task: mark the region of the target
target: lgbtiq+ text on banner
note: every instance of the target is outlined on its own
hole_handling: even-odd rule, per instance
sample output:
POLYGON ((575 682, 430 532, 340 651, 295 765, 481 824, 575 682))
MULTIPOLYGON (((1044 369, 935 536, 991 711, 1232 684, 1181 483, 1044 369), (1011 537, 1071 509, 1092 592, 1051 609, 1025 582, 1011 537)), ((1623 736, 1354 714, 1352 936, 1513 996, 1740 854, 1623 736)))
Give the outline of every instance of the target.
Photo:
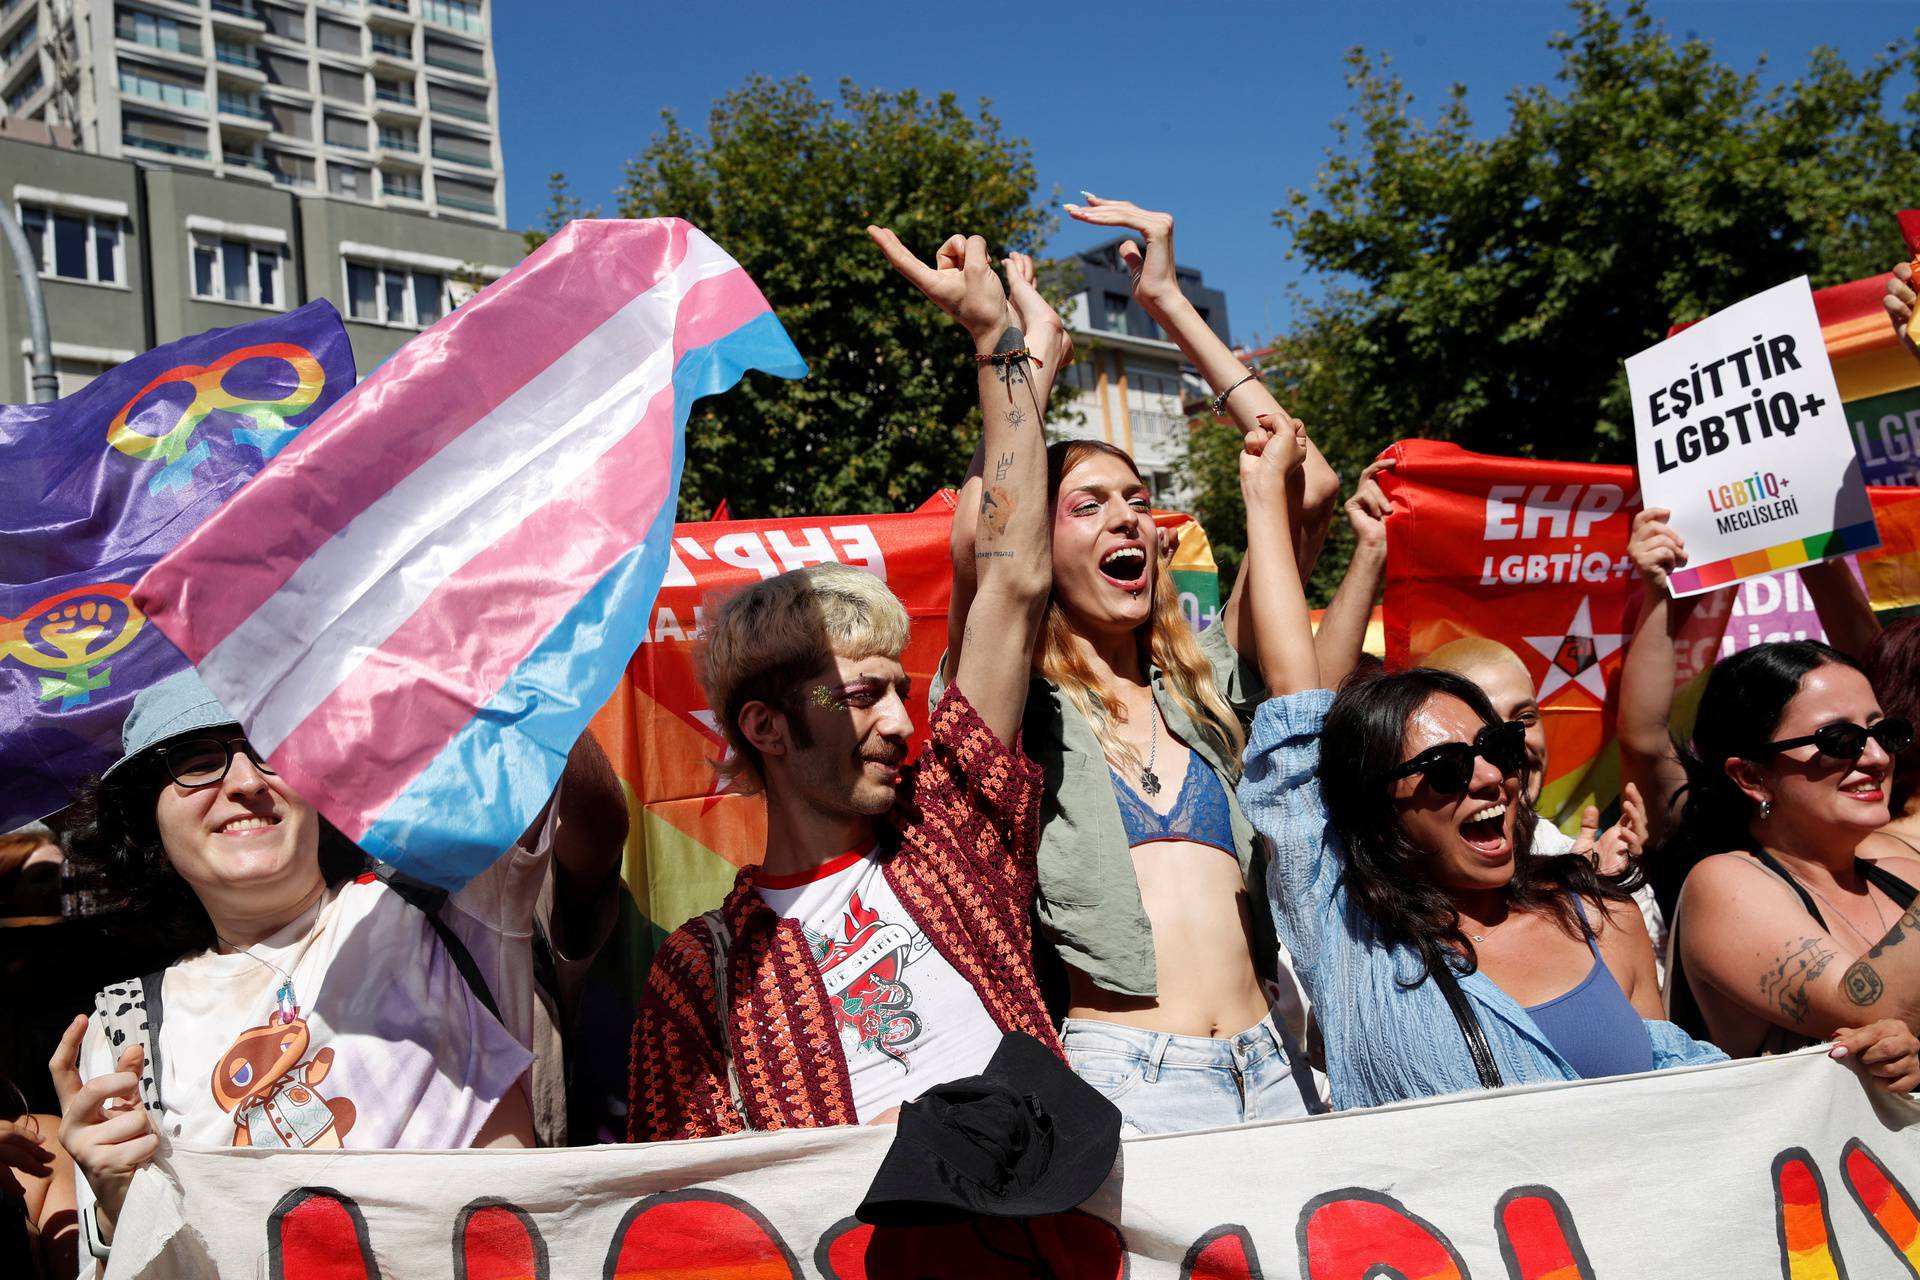
POLYGON ((643 635, 667 561, 691 403, 732 387, 749 368, 797 378, 806 366, 751 278, 715 243, 681 219, 577 221, 374 371, 310 434, 279 455, 251 487, 145 575, 134 599, 184 652, 293 787, 368 852, 425 881, 453 889, 484 868, 519 836, 550 795, 572 743, 614 688, 643 635), (190 589, 207 579, 222 583, 217 595, 190 589))
POLYGON ((156 631, 130 597, 134 581, 354 384, 352 351, 337 311, 323 300, 282 315, 185 338, 132 358, 55 403, 0 406, 0 651, 0 831, 65 807, 76 785, 119 757, 123 720, 138 690, 187 667, 187 660, 156 631))
MULTIPOLYGON (((1472 637, 1497 641, 1513 651, 1528 668, 1542 712, 1549 758, 1539 809, 1558 822, 1576 821, 1588 802, 1606 807, 1620 791, 1620 764, 1614 729, 1614 697, 1620 663, 1638 610, 1641 587, 1625 551, 1637 506, 1634 471, 1625 466, 1518 459, 1471 453, 1449 443, 1415 440, 1389 447, 1399 463, 1380 477, 1394 509, 1387 521, 1388 563, 1384 602, 1387 664, 1396 668, 1415 664, 1449 641, 1472 637)), ((1699 680, 1719 656, 1768 640, 1820 637, 1817 619, 1796 574, 1750 579, 1728 600, 1703 605, 1694 620, 1701 635, 1717 634, 1730 608, 1734 614, 1719 644, 1682 638, 1677 673, 1682 682, 1699 680)), ((1858 558, 1871 602, 1885 616, 1920 606, 1920 489, 1875 487, 1867 491, 1885 545, 1858 558)))
POLYGON ((1669 578, 1674 596, 1690 596, 1749 577, 1877 547, 1879 539, 1808 281, 1801 276, 1722 310, 1625 361, 1632 393, 1643 505, 1670 510, 1670 525, 1685 541, 1690 561, 1669 578))

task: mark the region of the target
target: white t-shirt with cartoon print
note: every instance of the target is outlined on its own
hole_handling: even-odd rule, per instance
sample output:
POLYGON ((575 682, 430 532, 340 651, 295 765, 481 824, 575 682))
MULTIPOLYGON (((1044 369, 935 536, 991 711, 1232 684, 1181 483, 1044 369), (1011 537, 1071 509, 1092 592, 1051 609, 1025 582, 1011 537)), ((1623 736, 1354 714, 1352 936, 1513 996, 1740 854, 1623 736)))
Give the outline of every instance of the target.
POLYGON ((1003 1038, 974 989, 919 929, 887 883, 876 850, 839 856, 799 876, 758 875, 756 891, 776 914, 799 922, 821 973, 851 1077, 856 1112, 862 1124, 941 1083, 981 1073, 1003 1038))
MULTIPOLYGON (((534 990, 531 956, 532 915, 551 845, 545 837, 536 851, 517 846, 448 900, 441 917, 469 949, 501 1012, 497 1020, 474 993, 424 913, 368 873, 330 889, 302 916, 242 953, 205 952, 170 966, 164 973, 158 1049, 160 1112, 153 1119, 164 1145, 384 1149, 469 1147, 501 1099, 531 1066, 534 990), (296 1009, 285 1017, 277 993, 290 976, 296 1009)), ((79 1074, 88 1079, 113 1071, 117 1057, 96 1018, 83 1043, 79 1074)), ((91 1187, 80 1177, 76 1187, 83 1213, 92 1201, 91 1187)))

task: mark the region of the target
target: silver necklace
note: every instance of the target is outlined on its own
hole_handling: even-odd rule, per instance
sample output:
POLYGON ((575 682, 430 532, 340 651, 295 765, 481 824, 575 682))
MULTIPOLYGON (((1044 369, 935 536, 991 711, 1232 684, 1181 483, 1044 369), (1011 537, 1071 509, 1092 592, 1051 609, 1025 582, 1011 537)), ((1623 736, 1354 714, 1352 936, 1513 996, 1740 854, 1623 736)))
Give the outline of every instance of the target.
POLYGON ((300 1011, 291 974, 282 967, 232 943, 216 932, 216 939, 234 951, 280 975, 283 981, 275 993, 277 1009, 269 1018, 268 1025, 281 1024, 290 1024, 299 1018, 300 1011))
POLYGON ((1157 796, 1161 789, 1161 782, 1153 767, 1157 758, 1157 743, 1159 720, 1157 702, 1150 694, 1149 701, 1151 715, 1150 724, 1150 742, 1149 759, 1139 773, 1140 788, 1143 794, 1149 797, 1157 796))
MULTIPOLYGON (((1868 937, 1842 912, 1815 887, 1810 884, 1806 887, 1858 936, 1865 941, 1870 949, 1877 944, 1878 940, 1868 937)), ((1871 886, 1866 889, 1866 895, 1875 912, 1883 938, 1888 927, 1879 904, 1873 897, 1871 886)))

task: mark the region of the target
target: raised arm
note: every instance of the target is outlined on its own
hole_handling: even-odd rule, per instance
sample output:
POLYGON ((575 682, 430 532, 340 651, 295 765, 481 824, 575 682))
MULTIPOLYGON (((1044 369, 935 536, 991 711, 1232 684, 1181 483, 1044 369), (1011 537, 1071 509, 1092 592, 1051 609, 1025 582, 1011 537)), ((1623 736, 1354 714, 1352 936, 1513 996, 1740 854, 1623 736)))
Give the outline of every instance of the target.
POLYGON ((1355 536, 1355 546, 1346 572, 1313 638, 1321 683, 1336 688, 1357 665, 1364 646, 1367 629, 1384 580, 1387 549, 1385 522, 1392 506, 1375 476, 1397 464, 1395 457, 1381 457, 1366 467, 1344 509, 1355 536))
MULTIPOLYGON (((1617 732, 1625 781, 1635 784, 1644 800, 1649 841, 1657 845, 1672 821, 1672 803, 1686 781, 1670 732, 1677 670, 1676 643, 1689 622, 1714 595, 1703 595, 1675 601, 1668 591, 1668 575, 1687 561, 1683 541, 1665 522, 1672 514, 1663 508, 1646 508, 1634 518, 1628 552, 1645 585, 1645 602, 1622 665, 1617 732)), ((1729 610, 1710 639, 1716 651, 1729 610)))
POLYGON ((554 792, 519 842, 526 849, 535 849, 551 817, 554 890, 554 917, 547 922, 550 939, 565 956, 581 955, 598 945, 594 937, 611 918, 609 905, 624 857, 629 824, 625 793, 610 761, 589 728, 575 742, 554 792))
MULTIPOLYGON (((1127 201, 1103 199, 1086 192, 1087 206, 1064 205, 1071 217, 1095 225, 1122 227, 1139 233, 1145 245, 1124 241, 1119 251, 1133 278, 1132 295, 1168 335, 1218 395, 1225 395, 1223 410, 1244 434, 1264 430, 1259 420, 1263 414, 1277 423, 1291 422, 1260 376, 1250 371, 1212 329, 1178 287, 1173 248, 1173 218, 1169 214, 1145 211, 1127 201)), ((1315 446, 1308 442, 1300 465, 1292 474, 1289 506, 1291 538, 1290 549, 1302 581, 1311 573, 1333 518, 1340 480, 1315 446)), ((1222 612, 1222 621, 1237 653, 1246 653, 1254 642, 1247 633, 1243 573, 1222 612)), ((1249 553, 1256 546, 1249 528, 1249 553)))
POLYGON ((1031 259, 1017 254, 1006 261, 1013 292, 1011 307, 980 237, 952 237, 940 247, 934 267, 926 266, 888 230, 870 226, 869 233, 897 270, 965 328, 971 340, 983 417, 982 466, 974 523, 974 590, 957 638, 950 634, 951 675, 979 715, 1003 742, 1013 742, 1023 714, 1036 631, 1051 583, 1043 412, 1053 380, 1071 349, 1064 327, 1035 289, 1031 259))
POLYGON ((1889 314, 1900 343, 1915 359, 1920 359, 1920 348, 1916 343, 1912 326, 1918 299, 1914 287, 1912 264, 1904 262, 1896 266, 1888 283, 1884 304, 1889 314))
POLYGON ((1299 423, 1287 418, 1276 433, 1257 430, 1246 435, 1239 470, 1247 515, 1248 553, 1240 574, 1254 601, 1248 620, 1256 640, 1255 656, 1265 685, 1272 696, 1321 686, 1310 620, 1298 567, 1293 555, 1289 503, 1295 489, 1290 482, 1310 445, 1299 423))
POLYGON ((1847 559, 1837 558, 1805 566, 1798 570, 1802 581, 1812 599, 1829 643, 1863 663, 1881 627, 1862 583, 1855 575, 1847 559))

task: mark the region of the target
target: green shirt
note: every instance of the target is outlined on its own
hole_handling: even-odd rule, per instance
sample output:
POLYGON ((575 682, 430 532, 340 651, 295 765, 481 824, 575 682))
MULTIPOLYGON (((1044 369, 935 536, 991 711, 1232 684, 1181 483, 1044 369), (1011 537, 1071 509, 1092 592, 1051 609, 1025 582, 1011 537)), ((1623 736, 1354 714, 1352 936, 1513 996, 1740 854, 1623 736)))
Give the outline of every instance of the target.
MULTIPOLYGON (((1157 997, 1157 967, 1152 929, 1142 901, 1108 763, 1094 729, 1054 682, 1037 676, 1032 681, 1022 727, 1022 746, 1046 776, 1035 908, 1043 934, 1063 958, 1102 989, 1122 996, 1157 997)), ((1236 801, 1239 761, 1224 758, 1210 736, 1202 732, 1171 693, 1162 670, 1153 667, 1150 678, 1167 729, 1200 755, 1226 791, 1236 856, 1251 896, 1255 969, 1264 978, 1274 977, 1276 948, 1270 912, 1260 908, 1265 868, 1264 849, 1236 801)), ((1267 692, 1256 667, 1234 651, 1221 624, 1199 634, 1199 646, 1212 667, 1215 687, 1246 724, 1267 692)), ((944 689, 937 675, 929 698, 936 701, 944 689)))

